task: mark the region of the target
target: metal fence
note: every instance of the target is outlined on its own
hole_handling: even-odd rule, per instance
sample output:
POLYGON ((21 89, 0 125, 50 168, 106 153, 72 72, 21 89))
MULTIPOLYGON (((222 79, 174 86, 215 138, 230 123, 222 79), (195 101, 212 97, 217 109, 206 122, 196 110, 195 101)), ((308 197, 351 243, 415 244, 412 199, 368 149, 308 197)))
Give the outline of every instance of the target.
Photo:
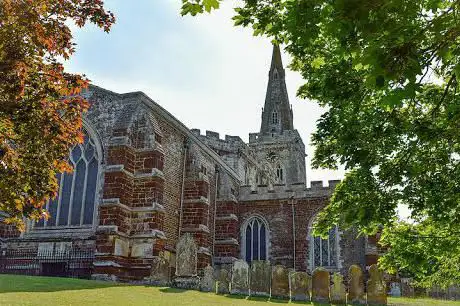
POLYGON ((69 249, 64 251, 56 250, 51 250, 39 252, 36 250, 6 250, 0 253, 0 273, 9 274, 35 275, 48 276, 70 277, 77 278, 90 278, 93 270, 94 250, 69 249))

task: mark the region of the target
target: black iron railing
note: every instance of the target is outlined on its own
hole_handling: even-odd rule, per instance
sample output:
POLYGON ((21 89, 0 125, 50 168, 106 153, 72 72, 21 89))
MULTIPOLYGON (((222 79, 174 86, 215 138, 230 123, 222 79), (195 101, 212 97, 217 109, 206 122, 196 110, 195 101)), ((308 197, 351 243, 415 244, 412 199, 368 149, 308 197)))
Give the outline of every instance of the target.
POLYGON ((43 251, 31 250, 5 250, 0 253, 0 273, 9 274, 36 275, 47 276, 69 277, 80 278, 90 278, 93 270, 94 250, 69 249, 67 250, 47 250, 43 251))

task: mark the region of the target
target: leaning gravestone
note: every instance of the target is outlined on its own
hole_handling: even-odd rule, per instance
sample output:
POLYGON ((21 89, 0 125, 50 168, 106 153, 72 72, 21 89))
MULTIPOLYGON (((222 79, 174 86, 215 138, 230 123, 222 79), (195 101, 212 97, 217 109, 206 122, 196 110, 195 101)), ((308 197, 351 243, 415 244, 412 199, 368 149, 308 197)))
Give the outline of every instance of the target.
POLYGON ((377 265, 374 264, 370 266, 369 273, 370 277, 367 283, 367 301, 368 305, 387 305, 386 284, 383 278, 383 273, 378 269, 377 265))
POLYGON ((250 274, 250 296, 270 296, 270 291, 271 269, 269 261, 254 261, 251 263, 250 274))
POLYGON ((289 287, 289 270, 285 267, 281 265, 277 265, 272 268, 271 291, 271 297, 276 298, 289 299, 290 294, 289 287))
POLYGON ((226 268, 222 267, 217 271, 217 293, 220 294, 226 294, 230 293, 229 288, 230 282, 231 276, 230 278, 230 273, 226 268))
POLYGON ((203 276, 200 281, 200 287, 201 291, 208 292, 215 292, 214 270, 212 266, 208 265, 207 267, 203 269, 203 276))
POLYGON ((364 289, 363 275, 362 271, 360 267, 356 265, 351 265, 349 269, 349 286, 348 295, 347 299, 349 304, 366 304, 364 289))
POLYGON ((249 295, 249 265, 243 260, 236 260, 233 264, 232 268, 231 291, 232 294, 249 295))
POLYGON ((329 276, 329 272, 321 268, 318 268, 314 270, 312 280, 312 301, 314 302, 329 303, 329 287, 330 281, 329 276))
POLYGON ((339 273, 334 273, 332 279, 333 279, 333 283, 330 287, 330 299, 332 304, 346 304, 346 290, 345 286, 343 282, 343 276, 339 273))
POLYGON ((178 243, 176 247, 176 276, 174 280, 173 285, 178 288, 189 289, 198 289, 199 285, 199 279, 197 275, 197 247, 195 241, 193 237, 190 233, 186 233, 180 238, 178 243))
POLYGON ((310 299, 309 287, 311 286, 311 279, 309 275, 305 272, 290 272, 289 277, 290 292, 290 296, 292 301, 309 301, 310 299))

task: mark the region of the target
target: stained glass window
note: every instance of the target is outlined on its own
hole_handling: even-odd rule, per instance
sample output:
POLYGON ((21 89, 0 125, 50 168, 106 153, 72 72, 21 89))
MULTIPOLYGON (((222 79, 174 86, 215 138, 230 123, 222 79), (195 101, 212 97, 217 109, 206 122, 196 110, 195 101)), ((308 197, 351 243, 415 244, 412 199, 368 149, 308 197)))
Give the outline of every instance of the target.
POLYGON ((337 268, 337 227, 333 227, 329 232, 329 236, 325 239, 320 238, 322 237, 311 237, 312 241, 311 246, 311 255, 313 266, 313 268, 318 267, 337 268))
POLYGON ((245 259, 248 263, 254 260, 265 260, 268 258, 267 253, 267 230, 265 224, 261 219, 257 217, 253 217, 246 225, 244 241, 245 241, 245 259))
POLYGON ((84 143, 76 145, 71 151, 69 161, 75 171, 71 173, 58 174, 57 179, 59 183, 59 192, 57 198, 49 201, 46 206, 50 216, 46 222, 42 220, 35 224, 35 228, 50 228, 58 226, 88 226, 93 224, 93 218, 95 210, 97 183, 99 169, 99 158, 94 141, 87 135, 85 134, 84 143))

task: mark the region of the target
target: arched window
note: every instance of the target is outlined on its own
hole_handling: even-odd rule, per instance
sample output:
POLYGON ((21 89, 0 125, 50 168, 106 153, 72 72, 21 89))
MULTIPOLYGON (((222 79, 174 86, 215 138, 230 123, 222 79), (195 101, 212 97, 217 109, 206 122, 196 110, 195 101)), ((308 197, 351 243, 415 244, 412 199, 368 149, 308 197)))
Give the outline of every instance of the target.
POLYGON ((268 226, 262 218, 258 217, 251 217, 248 221, 244 223, 242 231, 243 233, 242 238, 243 246, 242 251, 244 259, 249 263, 255 260, 268 260, 268 226))
POLYGON ((99 170, 99 162, 100 158, 94 142, 85 132, 84 143, 76 145, 71 151, 69 161, 74 170, 72 173, 66 173, 58 174, 57 178, 59 185, 59 195, 53 200, 51 200, 45 205, 50 215, 47 221, 41 220, 35 226, 35 228, 42 228, 63 227, 67 226, 74 227, 88 227, 92 226, 94 217, 97 191, 97 186, 99 170))
POLYGON ((278 124, 279 122, 278 114, 276 110, 274 112, 273 110, 272 117, 272 124, 278 124))
POLYGON ((322 267, 332 269, 337 269, 339 264, 338 259, 338 231, 337 227, 333 227, 335 228, 330 229, 328 237, 325 240, 320 237, 316 237, 310 236, 310 257, 312 270, 317 267, 322 267))
POLYGON ((277 178, 279 182, 283 182, 284 178, 283 171, 283 167, 282 169, 281 165, 278 165, 276 171, 277 178))

